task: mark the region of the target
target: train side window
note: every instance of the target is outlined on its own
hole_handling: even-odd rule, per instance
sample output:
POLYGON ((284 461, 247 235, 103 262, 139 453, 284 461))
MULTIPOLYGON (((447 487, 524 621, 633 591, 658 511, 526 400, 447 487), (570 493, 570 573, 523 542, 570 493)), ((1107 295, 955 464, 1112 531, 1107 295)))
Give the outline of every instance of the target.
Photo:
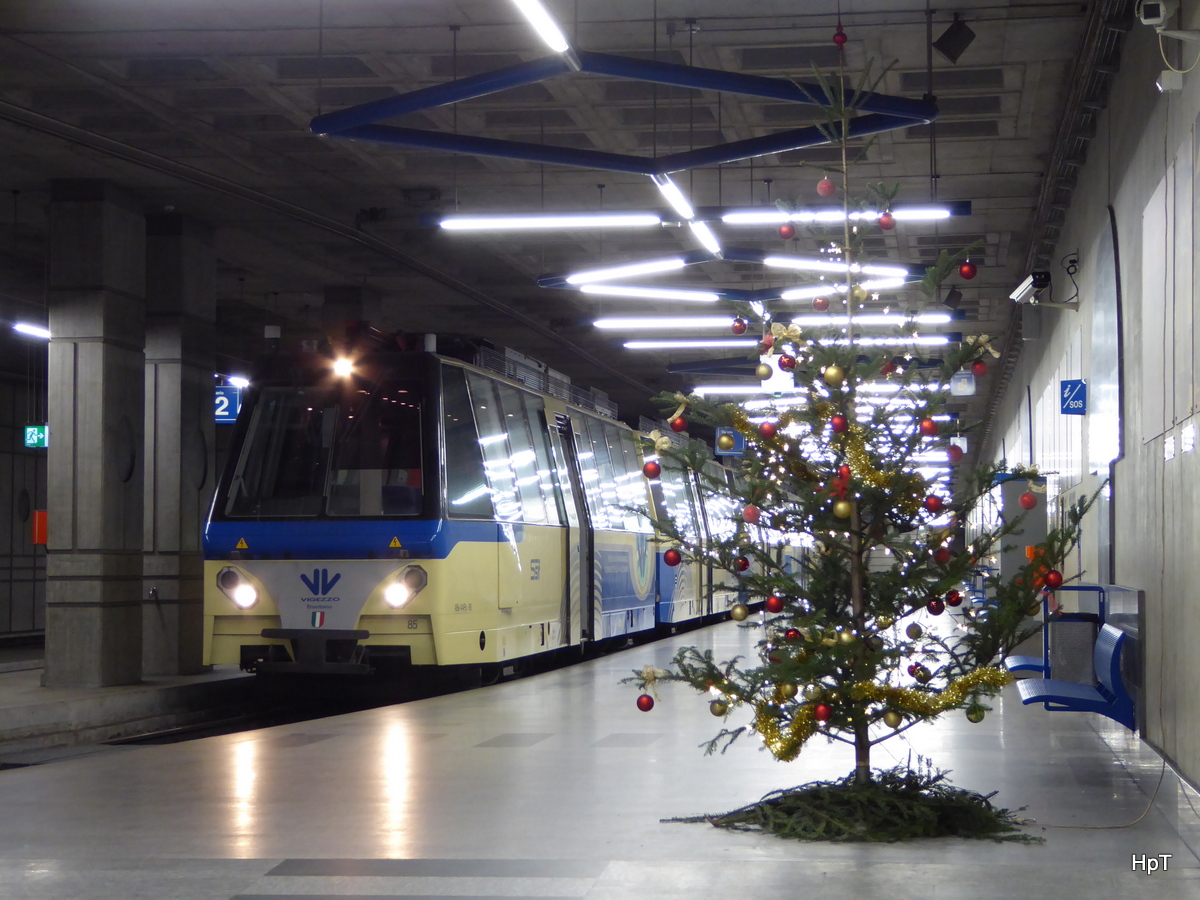
POLYGON ((590 446, 595 455, 595 462, 599 477, 594 490, 588 490, 589 507, 594 502, 603 508, 606 523, 603 527, 614 530, 625 530, 624 515, 621 510, 617 491, 618 487, 603 423, 595 418, 583 417, 583 423, 587 430, 590 446))
POLYGON ((489 378, 468 372, 468 380, 472 405, 479 433, 478 442, 483 451, 484 467, 495 508, 496 519, 512 523, 522 521, 522 505, 514 471, 508 424, 511 420, 506 419, 502 413, 495 382, 489 378))
POLYGON ((649 533, 653 530, 648 517, 642 514, 646 511, 647 501, 645 485, 633 443, 632 433, 613 423, 605 423, 604 428, 615 478, 619 511, 627 531, 649 533))
POLYGON ((529 425, 536 457, 536 472, 545 503, 547 524, 562 525, 566 522, 565 505, 554 470, 548 435, 546 429, 543 398, 521 391, 525 419, 529 425))
POLYGON ((665 511, 686 541, 693 542, 699 538, 699 528, 695 496, 691 484, 690 474, 673 461, 665 458, 660 458, 662 469, 660 480, 665 511))
POLYGON ((473 411, 463 370, 453 366, 442 366, 443 401, 443 428, 446 463, 445 477, 448 514, 452 517, 475 518, 494 518, 494 513, 490 491, 485 476, 483 457, 473 411))
POLYGON ((607 512, 601 496, 601 485, 602 477, 599 469, 597 456, 589 433, 587 429, 588 417, 580 415, 574 419, 577 429, 577 458, 579 463, 581 483, 592 526, 597 529, 609 528, 607 512))
POLYGON ((544 524, 547 520, 546 509, 540 486, 542 478, 538 473, 539 466, 531 432, 527 409, 522 401, 524 392, 503 383, 496 383, 496 389, 499 399, 511 450, 510 465, 522 507, 522 521, 533 524, 544 524))

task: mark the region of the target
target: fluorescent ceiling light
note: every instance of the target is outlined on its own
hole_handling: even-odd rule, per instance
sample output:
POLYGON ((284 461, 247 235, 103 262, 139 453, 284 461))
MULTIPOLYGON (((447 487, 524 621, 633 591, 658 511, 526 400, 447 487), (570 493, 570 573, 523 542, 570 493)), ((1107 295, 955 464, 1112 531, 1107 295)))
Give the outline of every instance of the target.
POLYGON ((640 227, 658 226, 663 223, 660 215, 653 213, 630 212, 626 213, 579 213, 550 215, 449 216, 438 222, 442 229, 450 231, 495 231, 570 228, 640 227))
POLYGON ((554 52, 563 53, 569 49, 569 44, 561 30, 549 13, 538 0, 514 0, 515 5, 525 16, 541 38, 554 52))
POLYGON ((714 395, 766 395, 776 393, 800 393, 806 390, 805 388, 795 388, 790 391, 773 391, 769 389, 765 389, 760 385, 702 385, 694 387, 692 392, 701 396, 714 395))
POLYGON ((17 323, 13 325, 13 330, 23 334, 47 340, 51 339, 51 333, 48 329, 38 326, 26 323, 17 323))
POLYGON ((652 175, 652 179, 662 195, 679 215, 686 220, 690 220, 694 218, 695 213, 690 203, 676 184, 666 175, 652 175))
POLYGON ((858 393, 878 394, 897 393, 903 390, 922 390, 934 392, 944 392, 949 390, 949 385, 943 386, 931 385, 927 386, 921 385, 906 386, 896 383, 868 383, 857 386, 858 393))
POLYGON ((721 246, 716 237, 706 223, 702 221, 690 221, 689 226, 694 235, 706 250, 715 256, 721 255, 721 246))
POLYGON ((662 349, 691 348, 695 349, 714 348, 745 348, 757 346, 758 340, 734 339, 685 339, 667 340, 658 340, 632 341, 625 342, 623 346, 627 349, 662 349))
MULTIPOLYGON (((953 319, 952 315, 941 313, 932 313, 910 316, 900 313, 892 314, 865 314, 852 316, 854 325, 871 326, 902 325, 909 321, 925 325, 949 324, 953 319)), ((808 314, 795 316, 791 320, 792 324, 803 325, 848 325, 852 318, 846 315, 808 314)))
MULTIPOLYGON (((948 335, 914 335, 912 336, 888 337, 878 337, 864 336, 855 338, 853 342, 858 345, 869 346, 939 345, 945 345, 951 343, 948 335)), ((850 339, 844 338, 828 342, 834 344, 843 345, 851 343, 850 339)))
POLYGON ((608 330, 690 328, 700 329, 711 328, 730 328, 733 320, 727 316, 721 317, 652 317, 604 318, 593 321, 594 327, 608 330))
POLYGON ((621 278, 636 275, 678 270, 686 267, 686 261, 682 258, 674 257, 621 266, 587 271, 573 274, 566 278, 566 282, 570 284, 584 284, 621 278))
MULTIPOLYGON (((632 286, 623 286, 600 284, 583 284, 579 290, 583 293, 622 297, 692 302, 717 302, 721 297, 717 294, 712 292, 632 286)), ((732 320, 726 319, 727 324, 732 320)))
POLYGON ((906 278, 909 273, 905 267, 869 264, 865 265, 853 264, 848 265, 842 261, 825 260, 794 257, 768 256, 763 259, 763 264, 768 266, 803 271, 842 273, 860 273, 895 278, 906 278))
POLYGON ((229 376, 227 380, 231 386, 242 388, 250 387, 250 380, 244 377, 238 376, 229 376))
MULTIPOLYGON (((781 224, 788 221, 799 223, 838 222, 846 220, 848 214, 841 209, 798 210, 790 213, 777 209, 764 209, 733 210, 722 215, 722 221, 729 225, 758 225, 781 224)), ((896 221, 933 221, 952 217, 949 207, 926 207, 904 207, 891 211, 896 221)), ((875 221, 884 213, 878 210, 850 211, 849 216, 850 221, 875 221)))
MULTIPOLYGON (((784 300, 807 299, 823 296, 833 293, 846 293, 849 287, 844 284, 827 284, 791 289, 780 293, 780 299, 784 300)), ((903 287, 907 282, 902 278, 895 279, 881 279, 865 281, 860 284, 863 289, 869 291, 888 290, 903 287)))

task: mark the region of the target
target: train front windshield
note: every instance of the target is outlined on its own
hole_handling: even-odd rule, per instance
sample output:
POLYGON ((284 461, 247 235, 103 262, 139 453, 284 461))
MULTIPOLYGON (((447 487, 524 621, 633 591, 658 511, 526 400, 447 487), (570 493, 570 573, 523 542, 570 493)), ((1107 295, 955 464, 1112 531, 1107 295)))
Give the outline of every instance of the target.
POLYGON ((422 512, 424 491, 421 423, 422 390, 416 382, 386 381, 377 385, 264 387, 258 397, 224 504, 224 515, 234 518, 358 517, 413 516, 422 512))

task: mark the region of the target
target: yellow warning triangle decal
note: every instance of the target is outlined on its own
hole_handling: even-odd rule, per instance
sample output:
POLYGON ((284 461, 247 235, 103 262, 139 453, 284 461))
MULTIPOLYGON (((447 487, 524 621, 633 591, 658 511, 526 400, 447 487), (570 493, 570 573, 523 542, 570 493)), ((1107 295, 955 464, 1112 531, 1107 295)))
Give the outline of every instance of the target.
POLYGON ((235 549, 248 549, 248 546, 244 538, 240 538, 235 547, 235 549))
POLYGON ((400 541, 399 543, 398 537, 393 537, 389 545, 389 548, 400 548, 401 546, 400 541))

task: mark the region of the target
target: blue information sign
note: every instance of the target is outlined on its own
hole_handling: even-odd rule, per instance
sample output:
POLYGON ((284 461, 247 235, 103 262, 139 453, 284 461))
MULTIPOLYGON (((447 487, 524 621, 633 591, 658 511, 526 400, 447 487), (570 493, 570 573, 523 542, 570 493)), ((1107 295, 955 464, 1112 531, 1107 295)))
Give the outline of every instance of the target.
POLYGON ((727 427, 716 427, 716 442, 715 454, 721 456, 740 456, 744 454, 746 443, 745 436, 733 428, 727 427), (733 442, 729 449, 721 449, 722 437, 728 435, 733 442))
POLYGON ((1086 382, 1082 379, 1060 380, 1060 393, 1061 413, 1065 415, 1086 415, 1087 395, 1086 382))
POLYGON ((230 424, 235 422, 241 406, 241 388, 233 386, 215 386, 215 422, 230 424))

